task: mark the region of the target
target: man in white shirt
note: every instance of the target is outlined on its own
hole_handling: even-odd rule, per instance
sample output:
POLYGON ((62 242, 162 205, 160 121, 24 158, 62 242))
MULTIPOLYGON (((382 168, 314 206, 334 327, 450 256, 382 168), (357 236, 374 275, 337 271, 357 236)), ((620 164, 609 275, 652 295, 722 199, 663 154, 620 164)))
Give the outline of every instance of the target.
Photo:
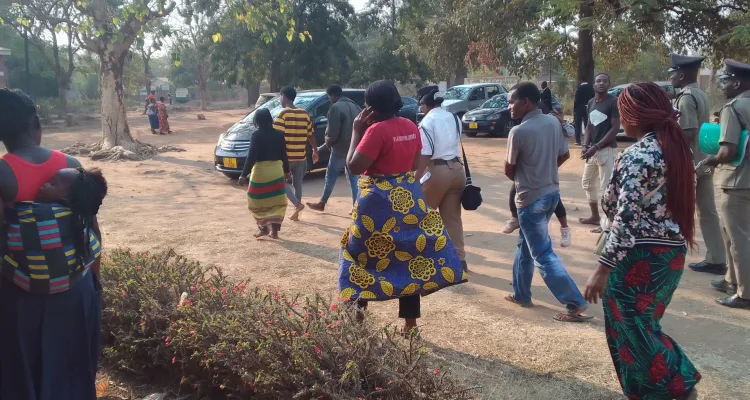
POLYGON ((447 232, 455 246, 459 257, 465 270, 467 270, 466 256, 461 215, 462 209, 461 200, 463 191, 466 185, 466 176, 464 168, 459 157, 461 150, 461 134, 460 123, 455 115, 441 108, 443 100, 442 94, 436 90, 432 90, 420 99, 420 109, 425 115, 419 125, 422 142, 422 159, 416 176, 421 179, 424 198, 428 206, 439 211, 446 227, 447 232))

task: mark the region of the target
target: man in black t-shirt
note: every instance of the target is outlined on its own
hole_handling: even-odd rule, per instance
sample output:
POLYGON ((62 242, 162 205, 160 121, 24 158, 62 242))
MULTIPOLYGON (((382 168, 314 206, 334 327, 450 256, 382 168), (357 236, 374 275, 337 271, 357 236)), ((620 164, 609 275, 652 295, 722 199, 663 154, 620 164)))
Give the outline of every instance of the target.
POLYGON ((595 97, 589 101, 587 108, 588 122, 585 132, 582 158, 586 161, 582 181, 582 186, 585 191, 591 210, 591 216, 587 218, 579 218, 580 223, 600 226, 592 231, 599 232, 603 229, 609 229, 609 224, 605 217, 600 219, 598 201, 611 176, 617 154, 617 143, 615 139, 620 127, 620 120, 616 97, 609 94, 610 78, 607 74, 600 74, 595 77, 594 89, 595 97))

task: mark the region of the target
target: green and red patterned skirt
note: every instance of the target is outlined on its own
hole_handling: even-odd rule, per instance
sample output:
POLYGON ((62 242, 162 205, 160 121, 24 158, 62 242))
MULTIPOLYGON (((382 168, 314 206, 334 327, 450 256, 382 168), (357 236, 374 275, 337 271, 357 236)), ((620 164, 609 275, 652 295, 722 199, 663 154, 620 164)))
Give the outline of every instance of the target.
POLYGON ((685 262, 686 246, 672 247, 640 244, 629 250, 627 255, 611 272, 603 300, 607 341, 614 365, 624 393, 630 400, 662 400, 683 399, 690 393, 702 377, 677 343, 662 331, 660 322, 681 279, 685 262))

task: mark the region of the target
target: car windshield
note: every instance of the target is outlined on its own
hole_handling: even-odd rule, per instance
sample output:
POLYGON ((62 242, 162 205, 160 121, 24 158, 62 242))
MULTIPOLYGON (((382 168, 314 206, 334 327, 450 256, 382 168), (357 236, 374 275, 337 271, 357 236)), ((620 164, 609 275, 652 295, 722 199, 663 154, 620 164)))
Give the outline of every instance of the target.
MULTIPOLYGON (((268 109, 273 117, 276 118, 283 108, 281 104, 281 97, 275 97, 275 98, 265 103, 249 114, 240 122, 251 123, 254 117, 255 111, 259 109, 268 109)), ((319 95, 298 95, 294 102, 294 106, 297 108, 305 109, 319 97, 319 95)))
POLYGON ((446 92, 444 98, 447 100, 465 100, 468 96, 471 90, 471 87, 453 87, 446 92))
POLYGON ((608 94, 612 95, 616 97, 620 97, 619 96, 624 89, 625 88, 620 87, 616 87, 609 90, 608 89, 608 94))
POLYGON ((500 94, 493 97, 489 100, 482 104, 481 109, 504 109, 508 108, 507 94, 500 94))

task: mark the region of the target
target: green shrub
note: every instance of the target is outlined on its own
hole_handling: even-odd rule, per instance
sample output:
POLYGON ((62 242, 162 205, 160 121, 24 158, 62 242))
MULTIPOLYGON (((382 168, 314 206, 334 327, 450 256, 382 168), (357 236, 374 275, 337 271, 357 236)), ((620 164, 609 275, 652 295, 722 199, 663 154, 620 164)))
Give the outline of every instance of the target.
POLYGON ((35 102, 37 107, 37 113, 39 117, 40 121, 43 125, 50 125, 53 120, 53 114, 58 112, 59 106, 57 99, 51 98, 40 98, 35 102))
POLYGON ((105 363, 143 378, 156 379, 195 393, 199 398, 286 399, 467 399, 470 394, 443 371, 429 366, 428 351, 415 333, 407 341, 394 334, 394 328, 376 328, 368 321, 357 323, 352 304, 331 303, 319 295, 289 298, 275 290, 232 280, 216 268, 202 266, 170 251, 152 255, 115 249, 102 263, 102 278, 106 303, 103 315, 103 328, 105 336, 105 363))

